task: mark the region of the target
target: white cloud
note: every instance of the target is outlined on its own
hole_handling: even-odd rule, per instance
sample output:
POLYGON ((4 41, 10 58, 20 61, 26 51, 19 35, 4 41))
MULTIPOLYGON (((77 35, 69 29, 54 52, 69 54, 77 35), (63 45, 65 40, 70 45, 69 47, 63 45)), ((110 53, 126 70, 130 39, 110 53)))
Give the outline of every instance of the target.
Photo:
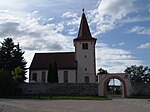
POLYGON ((47 19, 50 21, 51 21, 55 18, 53 17, 51 18, 47 19))
POLYGON ((125 23, 123 24, 128 23, 132 23, 139 22, 150 21, 150 17, 149 16, 145 17, 142 17, 138 16, 136 17, 132 17, 134 18, 129 17, 125 19, 124 18, 121 22, 120 20, 119 23, 125 23))
POLYGON ((34 17, 33 13, 29 14, 23 13, 25 14, 15 13, 7 10, 3 11, 4 10, 0 11, 0 38, 5 38, 9 37, 13 38, 13 40, 20 43, 23 48, 23 49, 27 50, 61 50, 66 49, 66 46, 72 42, 68 42, 72 40, 69 39, 66 39, 66 36, 62 35, 61 33, 64 29, 63 23, 54 24, 50 23, 48 23, 45 25, 40 24, 39 19, 34 17))
POLYGON ((126 42, 122 42, 117 45, 121 46, 125 44, 125 43, 126 42))
POLYGON ((0 9, 4 9, 15 10, 20 10, 26 8, 28 5, 25 1, 21 0, 13 0, 9 1, 7 0, 0 0, 0 9))
POLYGON ((62 17, 66 19, 67 19, 66 22, 67 25, 73 25, 75 27, 74 25, 77 25, 75 26, 79 25, 80 21, 80 17, 77 16, 77 13, 69 12, 67 12, 63 14, 62 17))
POLYGON ((109 46, 108 45, 102 42, 97 42, 96 45, 97 48, 105 47, 109 46))
POLYGON ((102 0, 98 8, 98 11, 101 16, 105 16, 110 17, 114 19, 119 19, 126 16, 127 14, 133 11, 135 11, 134 6, 133 8, 133 4, 134 0, 110 0, 112 1, 108 0, 102 0))
POLYGON ((77 18, 77 16, 78 18, 77 13, 72 12, 68 11, 69 12, 65 12, 62 16, 62 17, 69 18, 77 18))
POLYGON ((150 48, 150 42, 142 44, 137 48, 142 48, 142 49, 146 48, 150 48))
POLYGON ((132 56, 132 53, 128 51, 120 49, 114 48, 104 47, 100 47, 102 48, 96 48, 97 64, 97 69, 102 68, 103 68, 107 70, 109 70, 107 71, 112 73, 116 72, 114 73, 121 72, 125 72, 123 71, 127 68, 126 67, 133 65, 141 65, 142 63, 142 61, 140 60, 136 60, 136 58, 132 56))
POLYGON ((74 28, 69 30, 68 29, 68 34, 71 35, 73 35, 77 33, 77 32, 74 28))
POLYGON ((112 44, 112 47, 121 46, 122 46, 126 43, 124 42, 123 42, 116 44, 112 44))
POLYGON ((65 29, 64 31, 69 35, 74 36, 76 36, 78 31, 79 26, 81 18, 81 14, 80 16, 73 12, 68 11, 64 13, 63 13, 61 17, 62 17, 64 23, 65 29))
POLYGON ((150 27, 148 28, 143 27, 139 26, 136 26, 132 28, 129 32, 133 32, 139 34, 143 34, 150 35, 150 27))
POLYGON ((119 23, 119 20, 121 20, 128 14, 132 12, 135 12, 136 10, 134 6, 134 1, 136 0, 102 0, 99 4, 98 9, 96 9, 92 11, 90 11, 90 14, 92 18, 92 23, 95 23, 97 27, 96 30, 96 32, 94 34, 95 36, 105 32, 113 29, 117 27, 119 23))

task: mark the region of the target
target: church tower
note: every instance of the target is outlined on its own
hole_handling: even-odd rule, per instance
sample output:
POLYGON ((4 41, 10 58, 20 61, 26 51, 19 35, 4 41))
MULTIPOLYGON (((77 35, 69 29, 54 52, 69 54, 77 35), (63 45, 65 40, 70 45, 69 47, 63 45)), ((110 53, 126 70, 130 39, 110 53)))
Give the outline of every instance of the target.
POLYGON ((91 36, 91 34, 87 21, 84 11, 84 10, 83 8, 83 12, 80 24, 79 32, 78 33, 78 37, 74 39, 75 52, 77 64, 77 73, 76 80, 77 78, 77 83, 94 83, 96 78, 96 72, 95 55, 95 49, 96 39, 91 36))

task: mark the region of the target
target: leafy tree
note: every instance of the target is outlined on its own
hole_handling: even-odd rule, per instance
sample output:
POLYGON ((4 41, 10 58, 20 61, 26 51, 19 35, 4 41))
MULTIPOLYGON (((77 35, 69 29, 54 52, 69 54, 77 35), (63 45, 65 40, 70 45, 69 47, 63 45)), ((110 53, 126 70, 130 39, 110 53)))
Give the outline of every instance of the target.
POLYGON ((132 67, 128 67, 125 69, 125 73, 129 73, 132 81, 137 82, 141 82, 146 83, 150 82, 150 68, 146 67, 148 66, 144 67, 143 65, 138 66, 134 65, 130 66, 132 67))
POLYGON ((107 70, 105 70, 101 68, 99 69, 98 70, 98 75, 107 74, 108 74, 107 70))
POLYGON ((51 64, 49 64, 48 74, 48 78, 47 79, 49 80, 46 80, 50 83, 58 83, 58 72, 57 63, 55 61, 54 64, 49 63, 51 64))
POLYGON ((25 78, 26 79, 25 75, 26 71, 26 62, 23 56, 24 52, 21 49, 18 43, 16 46, 11 38, 6 38, 8 39, 3 39, 5 40, 1 43, 0 50, 0 69, 4 69, 8 71, 11 76, 12 71, 14 71, 17 67, 21 67, 19 68, 22 69, 22 72, 19 74, 21 78, 19 81, 20 82, 24 82, 25 78))
POLYGON ((16 67, 14 71, 12 71, 12 73, 13 79, 18 82, 22 82, 22 76, 21 78, 22 74, 22 70, 18 65, 17 69, 16 67))

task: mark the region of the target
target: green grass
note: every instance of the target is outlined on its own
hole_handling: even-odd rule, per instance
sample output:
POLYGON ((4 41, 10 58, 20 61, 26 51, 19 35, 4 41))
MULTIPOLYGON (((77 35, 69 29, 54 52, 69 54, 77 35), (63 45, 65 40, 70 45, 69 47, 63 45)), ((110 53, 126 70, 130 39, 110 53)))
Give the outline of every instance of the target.
POLYGON ((109 98, 101 97, 91 96, 53 96, 49 99, 56 100, 112 100, 109 98))
POLYGON ((6 97, 4 98, 15 99, 33 99, 48 100, 112 100, 109 98, 104 97, 92 96, 16 96, 12 97, 6 97))

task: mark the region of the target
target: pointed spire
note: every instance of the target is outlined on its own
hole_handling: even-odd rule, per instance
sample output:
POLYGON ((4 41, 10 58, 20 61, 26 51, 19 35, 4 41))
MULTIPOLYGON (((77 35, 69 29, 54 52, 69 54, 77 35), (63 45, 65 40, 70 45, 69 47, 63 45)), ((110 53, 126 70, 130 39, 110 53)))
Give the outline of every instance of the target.
POLYGON ((74 43, 76 41, 84 40, 88 40, 89 41, 90 40, 91 42, 91 40, 95 42, 96 44, 96 39, 92 37, 89 27, 86 17, 84 11, 84 7, 82 10, 83 12, 80 24, 79 32, 78 33, 78 37, 74 39, 74 43))
POLYGON ((97 39, 93 38, 92 38, 90 30, 88 24, 84 11, 84 7, 82 10, 83 12, 80 24, 79 33, 78 31, 78 36, 75 40, 74 38, 74 41, 85 40, 94 40, 94 41, 97 39))
POLYGON ((78 34, 78 38, 83 39, 87 39, 92 38, 89 28, 88 23, 84 12, 84 8, 82 11, 83 11, 82 18, 81 19, 80 26, 78 34))

